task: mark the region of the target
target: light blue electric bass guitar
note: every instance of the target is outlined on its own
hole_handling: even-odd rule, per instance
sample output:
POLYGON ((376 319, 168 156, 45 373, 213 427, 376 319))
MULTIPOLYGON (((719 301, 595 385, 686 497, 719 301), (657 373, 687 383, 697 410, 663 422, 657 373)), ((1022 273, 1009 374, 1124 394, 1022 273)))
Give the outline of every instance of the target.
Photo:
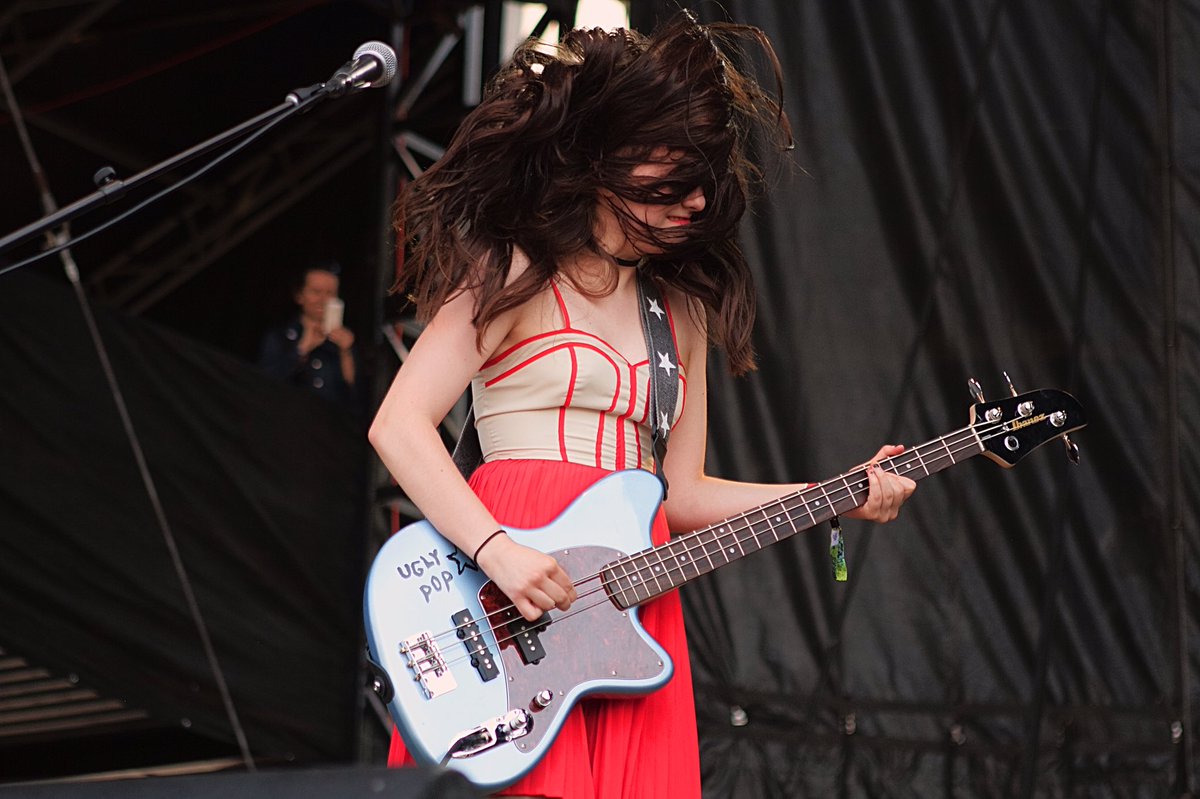
MULTIPOLYGON (((699 576, 866 503, 867 474, 860 468, 659 546, 650 546, 650 527, 661 499, 661 484, 652 474, 638 470, 617 472, 591 486, 545 529, 508 531, 515 541, 551 553, 575 582, 578 598, 568 611, 551 611, 535 622, 526 621, 468 557, 426 522, 409 525, 390 538, 372 563, 365 594, 365 618, 370 655, 383 672, 377 682, 404 741, 418 763, 448 765, 487 791, 509 785, 530 770, 553 742, 570 709, 585 695, 645 694, 662 686, 672 677, 673 663, 638 621, 638 606, 699 576)), ((1061 391, 1039 390, 999 401, 972 405, 969 426, 880 462, 883 469, 918 480, 980 453, 1009 468, 1034 449, 1085 425, 1079 402, 1061 391)))

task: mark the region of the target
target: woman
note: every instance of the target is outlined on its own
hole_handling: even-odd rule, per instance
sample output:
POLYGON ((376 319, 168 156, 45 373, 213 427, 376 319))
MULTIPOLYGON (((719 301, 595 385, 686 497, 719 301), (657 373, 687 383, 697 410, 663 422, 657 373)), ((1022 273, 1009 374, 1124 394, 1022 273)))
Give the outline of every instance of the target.
POLYGON ((258 364, 269 374, 291 384, 306 388, 348 410, 356 410, 354 334, 339 322, 327 330, 327 306, 338 297, 338 282, 337 265, 326 263, 306 270, 293 296, 300 313, 288 325, 268 331, 263 337, 258 364))
MULTIPOLYGON (((443 159, 409 187, 398 207, 397 228, 412 250, 400 282, 429 322, 384 400, 369 436, 393 476, 436 528, 476 562, 529 620, 552 608, 567 609, 577 597, 570 579, 551 556, 519 544, 501 532, 505 525, 537 529, 554 519, 582 490, 614 469, 653 468, 648 413, 650 369, 637 303, 637 274, 644 273, 660 287, 679 357, 662 368, 680 388, 664 471, 671 488, 651 534, 658 545, 673 531, 691 531, 798 489, 797 485, 759 485, 718 480, 704 475, 708 342, 722 346, 735 373, 754 368, 750 342, 756 293, 734 236, 755 170, 745 151, 755 123, 789 142, 790 130, 778 104, 728 60, 739 41, 755 42, 780 73, 769 43, 758 29, 728 24, 701 25, 682 13, 651 37, 627 31, 573 31, 552 54, 524 46, 499 73, 483 103, 465 119, 443 159), (465 482, 443 446, 436 426, 470 383, 485 463, 465 482)), ((673 657, 676 673, 666 687, 643 698, 587 700, 574 710, 542 762, 507 794, 566 797, 697 797, 700 792, 696 729, 689 665, 678 595, 671 593, 642 607, 642 623, 673 657)), ((906 478, 871 470, 869 501, 852 515, 881 522, 891 520, 916 485, 906 478)), ((402 746, 395 740, 390 763, 403 761, 402 746)), ((875 458, 898 454, 900 447, 883 447, 875 458)))

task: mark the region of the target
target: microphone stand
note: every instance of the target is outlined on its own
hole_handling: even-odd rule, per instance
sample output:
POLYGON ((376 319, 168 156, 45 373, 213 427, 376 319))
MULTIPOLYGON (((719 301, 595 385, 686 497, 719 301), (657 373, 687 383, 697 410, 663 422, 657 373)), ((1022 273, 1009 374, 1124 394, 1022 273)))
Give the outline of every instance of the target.
POLYGON ((284 114, 303 111, 329 95, 323 82, 291 91, 283 103, 230 129, 150 167, 125 180, 116 178, 114 170, 110 167, 100 168, 94 177, 98 190, 0 239, 0 252, 66 223, 101 205, 113 202, 141 184, 267 124, 284 114))

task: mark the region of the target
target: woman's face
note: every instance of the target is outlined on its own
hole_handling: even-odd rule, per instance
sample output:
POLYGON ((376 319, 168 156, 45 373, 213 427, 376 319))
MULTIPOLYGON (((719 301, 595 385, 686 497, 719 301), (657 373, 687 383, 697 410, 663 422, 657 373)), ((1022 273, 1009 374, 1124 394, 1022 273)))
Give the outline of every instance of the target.
POLYGON ((318 321, 324 318, 325 310, 329 300, 337 296, 338 290, 338 278, 330 272, 320 269, 311 269, 306 274, 303 286, 295 293, 295 301, 300 308, 302 316, 313 321, 318 321))
MULTIPOLYGON (((642 240, 635 226, 627 232, 622 227, 613 206, 618 204, 641 225, 653 230, 659 240, 669 242, 686 237, 694 217, 705 209, 706 199, 702 188, 696 185, 681 198, 668 204, 637 202, 620 197, 606 190, 601 190, 601 199, 598 205, 598 239, 606 251, 618 258, 635 258, 641 255, 662 252, 662 247, 653 240, 642 240)), ((670 186, 670 177, 676 162, 683 158, 683 152, 661 148, 652 152, 649 160, 634 167, 629 174, 649 192, 659 191, 668 196, 679 194, 678 187, 670 186)))

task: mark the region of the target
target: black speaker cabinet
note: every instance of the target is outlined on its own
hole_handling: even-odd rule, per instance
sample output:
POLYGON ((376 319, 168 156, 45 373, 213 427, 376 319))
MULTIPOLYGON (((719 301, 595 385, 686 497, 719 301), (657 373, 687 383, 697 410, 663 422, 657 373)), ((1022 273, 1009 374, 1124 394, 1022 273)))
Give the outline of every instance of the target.
POLYGON ((401 797, 405 799, 480 799, 483 795, 457 773, 443 770, 415 768, 391 769, 380 767, 275 770, 250 773, 224 773, 175 777, 152 777, 139 779, 95 782, 64 782, 0 786, 0 799, 156 799, 169 797, 173 799, 379 799, 383 797, 401 797))

